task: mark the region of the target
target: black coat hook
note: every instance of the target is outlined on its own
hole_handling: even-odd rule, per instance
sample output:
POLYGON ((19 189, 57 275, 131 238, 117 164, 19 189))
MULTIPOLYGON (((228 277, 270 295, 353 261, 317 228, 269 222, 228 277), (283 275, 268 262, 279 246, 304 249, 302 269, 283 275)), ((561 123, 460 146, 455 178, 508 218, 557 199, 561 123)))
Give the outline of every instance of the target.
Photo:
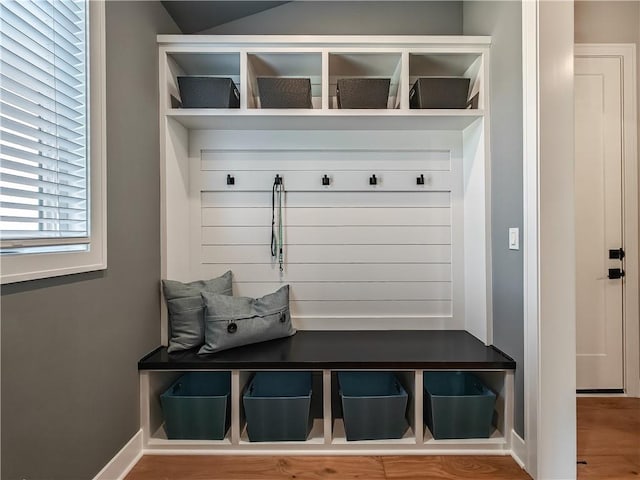
POLYGON ((329 186, 331 182, 330 178, 325 174, 322 178, 322 185, 325 186, 329 186))
POLYGON ((229 174, 227 175, 226 184, 229 185, 235 185, 235 177, 229 174))
POLYGON ((377 179, 375 174, 373 174, 369 179, 369 184, 372 185, 377 185, 377 179))
POLYGON ((424 176, 422 173, 420 176, 416 178, 416 181, 417 185, 424 185, 425 181, 424 180, 424 176))
POLYGON ((276 184, 274 185, 281 185, 283 181, 283 177, 282 177, 278 174, 276 174, 274 183, 276 184))

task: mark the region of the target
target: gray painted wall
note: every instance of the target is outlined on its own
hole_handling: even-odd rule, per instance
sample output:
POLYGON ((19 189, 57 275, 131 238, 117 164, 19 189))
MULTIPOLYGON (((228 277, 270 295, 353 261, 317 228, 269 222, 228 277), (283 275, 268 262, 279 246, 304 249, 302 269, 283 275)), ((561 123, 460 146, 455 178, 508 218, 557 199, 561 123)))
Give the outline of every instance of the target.
POLYGON ((287 4, 241 19, 203 31, 202 34, 251 34, 322 35, 381 35, 462 34, 462 1, 431 1, 427 2, 395 1, 365 2, 353 1, 301 1, 287 4))
MULTIPOLYGON (((576 43, 636 43, 636 69, 640 72, 640 1, 593 1, 576 1, 574 5, 574 38, 576 43)), ((637 81, 637 91, 638 111, 640 116, 640 81, 637 81)), ((640 122, 638 128, 638 152, 640 152, 640 122)))
POLYGON ((490 76, 491 74, 491 139, 492 253, 494 345, 516 360, 515 430, 519 435, 524 436, 524 372, 523 367, 524 351, 523 286, 523 250, 515 251, 508 249, 508 227, 520 227, 522 245, 523 208, 522 137, 522 64, 521 3, 513 1, 469 1, 464 3, 464 35, 492 35, 490 76))
POLYGON ((107 103, 108 155, 108 267, 107 271, 3 286, 1 308, 2 478, 6 480, 21 479, 75 480, 92 478, 139 429, 139 413, 137 359, 160 343, 158 323, 160 268, 158 94, 156 33, 180 33, 159 2, 107 2, 107 103))

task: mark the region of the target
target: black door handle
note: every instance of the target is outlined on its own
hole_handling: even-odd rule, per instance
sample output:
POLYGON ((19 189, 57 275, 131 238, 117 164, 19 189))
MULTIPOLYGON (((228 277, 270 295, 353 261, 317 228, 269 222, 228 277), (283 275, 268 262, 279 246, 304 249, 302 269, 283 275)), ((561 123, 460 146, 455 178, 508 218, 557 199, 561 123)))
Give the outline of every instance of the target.
POLYGON ((622 269, 618 268, 611 268, 609 269, 608 270, 608 278, 611 279, 619 279, 625 276, 625 272, 622 269))
POLYGON ((610 249, 609 252, 609 259, 617 259, 621 260, 625 257, 625 253, 623 249, 619 248, 620 249, 610 249))

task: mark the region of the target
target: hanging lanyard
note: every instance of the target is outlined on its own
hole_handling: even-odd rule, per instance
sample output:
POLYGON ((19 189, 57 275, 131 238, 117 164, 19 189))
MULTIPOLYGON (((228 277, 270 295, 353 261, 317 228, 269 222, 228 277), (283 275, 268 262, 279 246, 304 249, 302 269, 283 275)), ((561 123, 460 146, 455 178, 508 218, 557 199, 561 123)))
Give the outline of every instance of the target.
POLYGON ((272 189, 272 224, 271 247, 271 256, 278 259, 280 272, 283 272, 283 206, 282 206, 284 191, 283 179, 278 175, 276 175, 272 189), (276 201, 277 203, 277 220, 278 224, 276 232, 276 201))

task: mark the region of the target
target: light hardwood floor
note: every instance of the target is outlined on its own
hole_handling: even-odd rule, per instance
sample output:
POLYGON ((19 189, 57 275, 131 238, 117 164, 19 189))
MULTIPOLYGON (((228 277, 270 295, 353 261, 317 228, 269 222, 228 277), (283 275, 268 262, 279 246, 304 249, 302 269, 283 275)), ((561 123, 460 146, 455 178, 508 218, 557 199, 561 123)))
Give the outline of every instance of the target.
POLYGON ((278 457, 239 456, 144 456, 125 480, 294 480, 356 480, 420 480, 470 478, 468 479, 517 480, 530 478, 510 457, 500 456, 481 457, 449 456, 304 456, 278 457))
POLYGON ((592 397, 590 398, 578 398, 578 461, 587 463, 578 463, 578 479, 583 480, 608 479, 606 480, 640 479, 640 398, 604 398, 592 397))
MULTIPOLYGON (((369 480, 439 480, 468 479, 517 480, 530 478, 510 457, 492 456, 337 456, 329 457, 311 456, 273 457, 246 456, 149 456, 143 457, 129 474, 125 480, 317 480, 325 479, 346 480, 358 479, 369 480)), ((578 464, 578 479, 583 480, 611 480, 640 479, 640 399, 614 398, 578 398, 578 461, 587 462, 578 464)))

